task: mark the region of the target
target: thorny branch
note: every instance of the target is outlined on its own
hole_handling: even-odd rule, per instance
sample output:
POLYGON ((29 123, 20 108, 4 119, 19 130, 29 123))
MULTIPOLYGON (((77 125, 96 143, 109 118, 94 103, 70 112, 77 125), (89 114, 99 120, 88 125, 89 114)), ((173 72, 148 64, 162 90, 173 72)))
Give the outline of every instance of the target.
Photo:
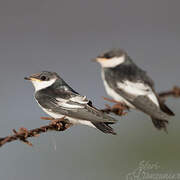
MULTIPOLYGON (((33 145, 27 140, 27 139, 31 137, 36 137, 40 135, 42 133, 46 133, 46 132, 51 130, 56 131, 63 131, 70 127, 71 125, 64 118, 56 120, 55 119, 43 117, 42 119, 49 120, 51 121, 48 125, 37 128, 30 130, 25 129, 27 128, 20 128, 19 131, 14 130, 16 129, 11 130, 13 131, 13 134, 5 137, 0 138, 0 147, 1 147, 5 144, 14 141, 19 140, 31 146, 33 145)), ((107 108, 101 110, 104 112, 109 113, 114 113, 121 116, 126 114, 127 113, 123 110, 128 108, 124 105, 119 103, 119 102, 112 100, 108 98, 103 98, 106 100, 111 102, 116 103, 116 104, 112 106, 106 105, 107 108)), ((161 97, 164 101, 167 97, 180 97, 180 87, 176 86, 174 86, 173 89, 159 93, 160 99, 161 97)))

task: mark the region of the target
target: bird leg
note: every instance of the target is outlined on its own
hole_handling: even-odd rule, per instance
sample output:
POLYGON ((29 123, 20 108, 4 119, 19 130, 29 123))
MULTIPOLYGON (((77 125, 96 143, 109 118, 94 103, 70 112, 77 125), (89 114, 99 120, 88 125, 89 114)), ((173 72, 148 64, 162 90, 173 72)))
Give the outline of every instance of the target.
POLYGON ((127 110, 127 106, 123 103, 119 102, 120 103, 117 103, 111 107, 112 111, 115 110, 113 111, 117 111, 117 114, 121 116, 124 115, 126 115, 128 113, 123 111, 126 110, 127 110))

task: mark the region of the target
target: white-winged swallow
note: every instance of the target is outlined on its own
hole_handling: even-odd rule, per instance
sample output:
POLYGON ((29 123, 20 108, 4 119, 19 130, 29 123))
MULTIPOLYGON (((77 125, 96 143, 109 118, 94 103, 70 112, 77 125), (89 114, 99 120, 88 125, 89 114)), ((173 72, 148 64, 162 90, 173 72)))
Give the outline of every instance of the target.
POLYGON ((175 115, 165 104, 159 97, 154 88, 154 83, 152 79, 148 76, 146 72, 136 65, 124 50, 118 49, 113 49, 113 50, 106 52, 99 56, 95 60, 102 66, 102 78, 107 94, 117 101, 121 102, 130 108, 134 108, 139 110, 150 116, 155 127, 160 130, 163 129, 166 131, 166 127, 169 117, 175 115))
POLYGON ((53 72, 44 71, 24 78, 31 81, 35 88, 35 98, 39 105, 47 114, 56 119, 63 118, 61 117, 66 117, 71 124, 81 124, 90 126, 98 129, 105 133, 115 134, 110 124, 115 124, 116 120, 99 110, 93 106, 91 101, 90 101, 84 96, 82 96, 71 88, 57 73, 53 72))

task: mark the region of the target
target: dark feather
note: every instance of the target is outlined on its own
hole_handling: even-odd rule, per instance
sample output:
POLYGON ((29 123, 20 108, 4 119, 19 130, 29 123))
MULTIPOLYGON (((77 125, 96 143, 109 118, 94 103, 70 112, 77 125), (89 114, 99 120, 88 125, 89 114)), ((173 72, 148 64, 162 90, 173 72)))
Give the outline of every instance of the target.
POLYGON ((171 116, 175 116, 174 112, 171 110, 169 108, 165 103, 160 100, 159 99, 159 103, 161 110, 171 116))
POLYGON ((82 120, 85 120, 95 122, 112 122, 112 123, 116 122, 116 120, 99 110, 94 107, 93 107, 91 102, 86 104, 80 104, 77 102, 72 101, 66 102, 69 104, 74 105, 78 105, 82 107, 83 108, 68 108, 61 106, 56 98, 62 98, 68 100, 69 98, 77 96, 79 94, 72 93, 74 92, 68 91, 68 92, 56 89, 55 90, 52 88, 46 88, 35 93, 35 97, 38 102, 42 107, 47 109, 50 110, 55 113, 74 118, 82 120))
POLYGON ((152 121, 154 125, 158 130, 162 130, 163 129, 167 134, 167 128, 168 122, 169 121, 165 120, 156 119, 152 117, 152 121))
POLYGON ((169 115, 168 115, 162 111, 161 110, 161 109, 156 106, 147 96, 139 96, 135 98, 132 103, 136 108, 142 111, 147 114, 156 119, 167 120, 170 118, 169 115))
POLYGON ((149 87, 154 87, 154 83, 152 79, 148 76, 146 72, 140 68, 135 64, 133 62, 130 58, 127 55, 126 60, 124 63, 117 66, 113 68, 103 68, 104 76, 105 74, 105 79, 111 88, 115 89, 112 87, 117 85, 113 83, 116 82, 122 82, 125 80, 127 80, 133 82, 140 82, 144 84, 151 86, 149 87), (114 81, 111 80, 114 79, 114 81))
POLYGON ((109 123, 103 123, 99 122, 101 123, 97 122, 92 122, 92 123, 96 128, 100 130, 104 133, 106 133, 116 135, 116 134, 113 129, 113 128, 109 126, 109 123))

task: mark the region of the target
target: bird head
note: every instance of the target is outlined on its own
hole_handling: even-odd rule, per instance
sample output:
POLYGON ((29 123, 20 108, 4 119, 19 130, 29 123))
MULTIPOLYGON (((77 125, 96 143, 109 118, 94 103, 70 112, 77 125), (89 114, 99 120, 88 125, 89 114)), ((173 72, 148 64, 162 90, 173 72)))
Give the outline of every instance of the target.
POLYGON ((104 68, 112 68, 117 66, 125 62, 126 61, 126 57, 127 53, 124 51, 120 49, 113 49, 113 50, 106 52, 101 55, 100 55, 96 58, 92 60, 101 64, 100 65, 104 68))
POLYGON ((61 79, 60 78, 57 73, 53 72, 46 71, 42 71, 42 72, 35 74, 30 75, 29 77, 26 77, 23 79, 31 81, 34 86, 36 91, 46 88, 50 86, 55 83, 55 82, 57 79, 61 79))

